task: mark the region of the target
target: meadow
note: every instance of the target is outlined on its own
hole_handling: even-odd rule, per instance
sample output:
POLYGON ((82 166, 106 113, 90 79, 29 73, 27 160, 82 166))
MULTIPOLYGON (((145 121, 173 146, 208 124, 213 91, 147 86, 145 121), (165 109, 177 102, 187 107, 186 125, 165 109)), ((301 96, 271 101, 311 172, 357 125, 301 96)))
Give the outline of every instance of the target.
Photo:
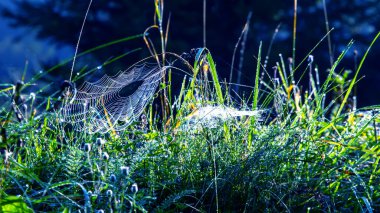
MULTIPOLYGON (((233 94, 232 83, 218 77, 218 68, 210 51, 205 47, 194 49, 191 62, 182 55, 166 51, 167 27, 162 1, 155 1, 156 21, 144 34, 110 42, 83 52, 29 79, 21 79, 18 84, 1 85, 0 94, 4 101, 0 109, 1 136, 0 183, 0 212, 220 212, 334 212, 375 212, 380 210, 380 183, 379 106, 357 107, 354 92, 363 64, 380 34, 375 37, 353 72, 338 68, 342 60, 351 49, 353 41, 349 42, 327 71, 320 71, 314 62, 313 51, 326 41, 331 31, 327 32, 309 53, 294 63, 280 55, 276 64, 266 64, 268 56, 262 55, 262 43, 258 46, 255 58, 257 65, 252 76, 255 80, 250 93, 240 97, 233 94), (77 88, 73 83, 99 69, 86 67, 75 73, 71 70, 70 79, 62 86, 62 90, 45 97, 40 95, 46 88, 33 93, 26 93, 28 87, 61 66, 74 62, 75 58, 135 39, 144 39, 151 56, 117 75, 77 88), (185 74, 179 91, 172 91, 172 75, 177 72, 185 74), (154 43, 146 32, 158 29, 160 44, 154 43), (134 90, 126 89, 136 82, 134 90), (322 72, 328 74, 322 78, 322 72)), ((129 52, 104 63, 102 68, 122 57, 128 57, 129 52)))

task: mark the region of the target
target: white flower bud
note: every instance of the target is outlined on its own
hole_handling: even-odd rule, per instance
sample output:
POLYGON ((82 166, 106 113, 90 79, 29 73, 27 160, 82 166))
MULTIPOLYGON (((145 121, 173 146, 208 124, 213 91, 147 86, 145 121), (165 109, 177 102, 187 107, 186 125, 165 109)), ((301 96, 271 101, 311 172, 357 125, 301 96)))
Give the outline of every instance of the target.
POLYGON ((130 172, 130 168, 125 166, 124 166, 120 168, 121 170, 121 174, 124 176, 128 176, 130 172))
POLYGON ((111 174, 110 178, 109 178, 111 182, 116 182, 117 179, 115 175, 113 174, 111 174))
POLYGON ((84 149, 86 152, 90 152, 91 150, 91 144, 87 143, 84 145, 84 149))
POLYGON ((133 183, 135 184, 132 184, 131 189, 132 193, 137 193, 138 191, 138 187, 137 183, 133 183))
POLYGON ((100 146, 104 145, 106 141, 105 140, 101 138, 97 138, 96 140, 96 144, 99 146, 100 146))
POLYGON ((102 155, 103 160, 107 161, 109 158, 109 157, 108 153, 104 152, 102 155))
POLYGON ((107 190, 106 193, 107 197, 112 197, 113 195, 113 194, 112 190, 107 190))

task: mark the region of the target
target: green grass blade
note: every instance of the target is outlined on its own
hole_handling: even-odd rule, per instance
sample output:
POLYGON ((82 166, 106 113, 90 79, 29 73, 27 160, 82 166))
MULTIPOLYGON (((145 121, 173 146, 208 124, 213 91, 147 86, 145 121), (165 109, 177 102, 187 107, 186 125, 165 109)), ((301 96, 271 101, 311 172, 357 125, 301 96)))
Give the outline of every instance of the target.
POLYGON ((255 83, 254 93, 253 104, 253 109, 257 109, 258 100, 259 88, 259 80, 260 72, 261 60, 261 56, 262 42, 260 42, 258 55, 257 62, 256 70, 255 83))
POLYGON ((216 66, 210 53, 208 53, 207 56, 207 60, 210 66, 211 76, 212 74, 213 81, 217 96, 218 102, 219 104, 223 104, 224 103, 224 99, 221 87, 219 82, 218 77, 216 70, 216 66))
POLYGON ((366 51, 363 57, 360 62, 359 66, 355 73, 354 78, 352 79, 348 89, 342 102, 340 106, 336 116, 338 117, 342 111, 344 106, 345 105, 352 90, 357 78, 363 64, 371 48, 380 35, 380 32, 378 32, 378 33, 372 41, 370 45, 366 51))

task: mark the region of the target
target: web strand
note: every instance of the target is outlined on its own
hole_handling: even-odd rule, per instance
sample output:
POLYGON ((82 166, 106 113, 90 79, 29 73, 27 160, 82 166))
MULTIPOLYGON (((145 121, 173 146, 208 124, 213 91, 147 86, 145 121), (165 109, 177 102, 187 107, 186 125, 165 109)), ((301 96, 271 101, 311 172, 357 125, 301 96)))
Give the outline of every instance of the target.
POLYGON ((69 78, 70 82, 72 80, 72 76, 74 69, 76 59, 78 50, 79 48, 79 46, 82 34, 84 27, 89 11, 92 4, 92 0, 90 0, 90 2, 86 11, 86 13, 83 21, 82 24, 80 32, 76 46, 75 52, 74 54, 73 61, 70 74, 70 80, 69 78))

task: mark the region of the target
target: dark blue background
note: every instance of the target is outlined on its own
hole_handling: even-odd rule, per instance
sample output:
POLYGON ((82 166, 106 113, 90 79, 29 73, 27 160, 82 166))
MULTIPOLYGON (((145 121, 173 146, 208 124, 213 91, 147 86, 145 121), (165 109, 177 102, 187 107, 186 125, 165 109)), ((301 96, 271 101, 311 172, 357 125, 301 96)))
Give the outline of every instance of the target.
MULTIPOLYGON (((0 26, 0 81, 10 83, 20 80, 26 59, 30 64, 27 77, 29 79, 38 72, 58 63, 63 59, 72 57, 84 15, 89 1, 45 0, 13 1, 8 0, 0 2, 1 11, 0 26)), ((263 41, 263 55, 266 55, 270 40, 277 25, 281 23, 281 28, 274 42, 269 62, 271 68, 279 59, 277 54, 282 53, 286 59, 292 55, 293 0, 276 0, 258 1, 235 0, 207 0, 207 45, 216 60, 221 79, 228 79, 233 49, 243 28, 248 13, 252 11, 250 30, 248 35, 242 74, 242 84, 253 85, 253 78, 259 41, 263 41)), ((154 1, 108 0, 94 0, 85 28, 80 46, 80 51, 120 38, 142 33, 148 27, 153 24, 154 10, 154 1)), ((338 69, 355 69, 354 50, 358 51, 359 61, 371 41, 379 30, 380 22, 380 2, 373 0, 326 0, 330 26, 336 28, 331 35, 335 59, 351 39, 355 39, 355 44, 338 69)), ((165 19, 171 13, 171 20, 169 34, 168 51, 180 54, 194 48, 203 46, 202 18, 203 0, 165 0, 165 19)), ((297 46, 296 63, 300 61, 326 33, 322 0, 298 1, 297 46)), ((92 80, 105 72, 110 73, 125 69, 135 62, 149 55, 142 38, 102 50, 78 61, 77 70, 84 65, 97 66, 108 59, 138 47, 145 49, 130 56, 88 78, 92 80)), ((380 103, 379 64, 377 57, 380 53, 380 41, 373 48, 360 74, 367 76, 359 82, 358 97, 360 107, 380 103)), ((322 76, 330 66, 327 42, 326 39, 313 54, 322 76)), ((69 77, 69 66, 55 72, 43 80, 59 82, 69 77)), ((237 81, 235 72, 233 82, 237 81)), ((153 33, 151 37, 159 37, 153 33)))

